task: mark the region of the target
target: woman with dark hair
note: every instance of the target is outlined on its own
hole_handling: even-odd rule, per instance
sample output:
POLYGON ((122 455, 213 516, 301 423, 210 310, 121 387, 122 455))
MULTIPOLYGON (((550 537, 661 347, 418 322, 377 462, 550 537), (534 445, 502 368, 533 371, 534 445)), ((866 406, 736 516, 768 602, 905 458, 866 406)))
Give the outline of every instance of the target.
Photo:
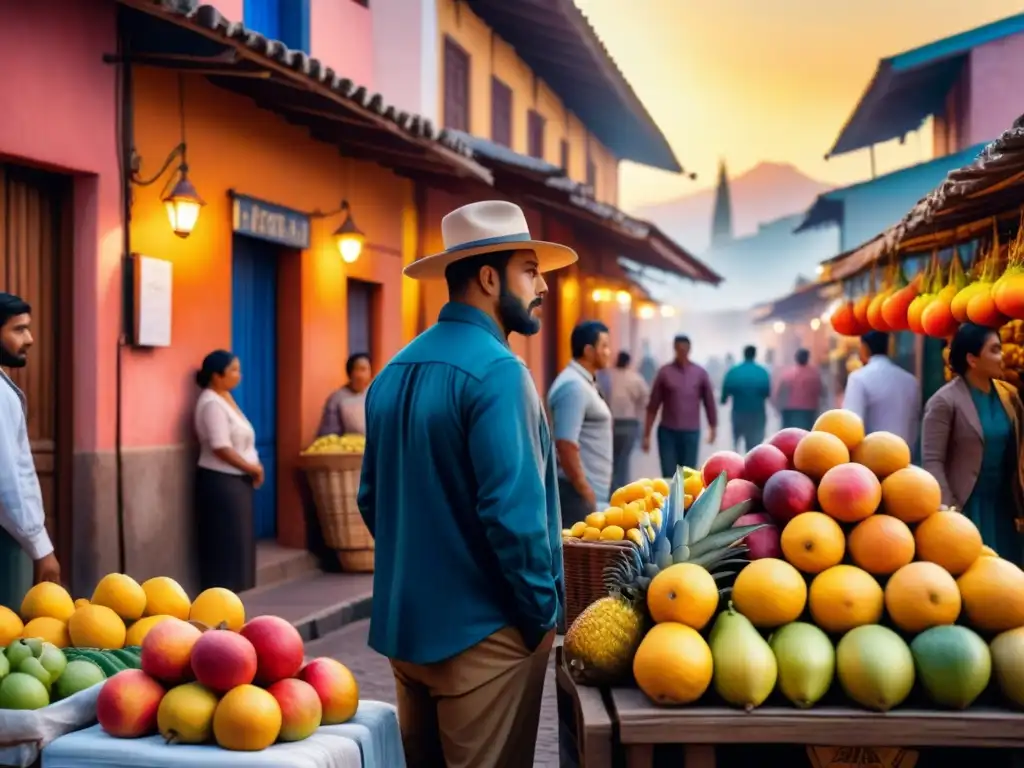
POLYGON ((1021 535, 1024 530, 1024 468, 1021 463, 1022 428, 1024 409, 1016 389, 1002 380, 1002 348, 998 331, 968 322, 959 328, 950 345, 949 364, 957 377, 937 391, 926 404, 922 432, 922 464, 938 481, 942 490, 942 503, 947 507, 959 509, 977 525, 984 541, 1001 556, 1018 564, 1022 561, 1021 535))
POLYGON ((317 436, 351 434, 365 435, 365 405, 366 391, 373 377, 372 365, 369 355, 364 352, 358 352, 349 356, 345 366, 348 382, 329 396, 325 404, 317 436))
POLYGON ((196 499, 201 588, 223 587, 238 593, 254 587, 256 571, 253 508, 253 491, 263 483, 264 473, 255 445, 255 432, 230 393, 241 381, 240 362, 230 351, 217 350, 207 355, 196 375, 196 382, 202 389, 195 408, 195 426, 200 445, 200 453, 196 478, 196 499))

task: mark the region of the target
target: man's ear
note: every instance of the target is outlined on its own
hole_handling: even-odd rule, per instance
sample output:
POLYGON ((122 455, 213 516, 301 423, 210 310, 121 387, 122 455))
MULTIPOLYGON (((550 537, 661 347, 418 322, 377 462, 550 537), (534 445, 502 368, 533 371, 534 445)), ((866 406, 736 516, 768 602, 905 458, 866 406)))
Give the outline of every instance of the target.
POLYGON ((485 295, 495 297, 499 295, 501 290, 501 278, 497 269, 489 265, 485 265, 478 271, 477 278, 479 283, 485 295))

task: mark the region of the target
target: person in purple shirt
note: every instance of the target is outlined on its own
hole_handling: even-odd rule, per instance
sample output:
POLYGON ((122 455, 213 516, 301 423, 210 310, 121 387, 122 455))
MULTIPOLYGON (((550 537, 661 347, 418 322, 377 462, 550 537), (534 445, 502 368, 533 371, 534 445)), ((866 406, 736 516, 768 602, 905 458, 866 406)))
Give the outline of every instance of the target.
POLYGON ((683 334, 674 338, 675 360, 661 368, 654 380, 648 405, 642 443, 643 452, 649 452, 652 428, 660 410, 661 418, 657 433, 658 447, 662 476, 671 478, 679 465, 697 468, 701 425, 700 406, 703 401, 709 425, 708 443, 713 444, 716 437, 717 411, 712 384, 706 370, 690 360, 690 339, 683 334))

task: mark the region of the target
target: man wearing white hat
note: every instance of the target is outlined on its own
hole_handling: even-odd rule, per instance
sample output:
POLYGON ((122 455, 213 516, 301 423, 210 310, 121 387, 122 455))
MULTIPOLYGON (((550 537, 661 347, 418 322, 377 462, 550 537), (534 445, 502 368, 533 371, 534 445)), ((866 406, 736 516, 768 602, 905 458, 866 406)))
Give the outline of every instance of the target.
POLYGON ((548 424, 529 370, 509 349, 508 334, 534 335, 540 328, 539 312, 548 288, 542 273, 575 263, 577 254, 565 246, 533 240, 520 207, 504 201, 486 201, 460 207, 441 221, 445 251, 408 264, 404 273, 415 280, 446 280, 450 298, 435 324, 398 353, 371 384, 366 401, 366 445, 357 504, 376 542, 370 645, 391 660, 398 694, 399 715, 408 766, 531 768, 533 762, 545 672, 562 604, 561 530, 555 458, 548 424))

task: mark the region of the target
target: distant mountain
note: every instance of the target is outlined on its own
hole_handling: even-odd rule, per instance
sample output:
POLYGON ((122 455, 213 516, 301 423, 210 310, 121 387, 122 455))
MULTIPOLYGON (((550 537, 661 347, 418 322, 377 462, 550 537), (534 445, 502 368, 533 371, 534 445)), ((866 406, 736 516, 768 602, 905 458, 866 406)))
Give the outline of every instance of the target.
MULTIPOLYGON (((738 238, 755 233, 760 224, 801 212, 807 208, 819 194, 830 189, 830 185, 808 177, 791 164, 784 163, 762 162, 744 173, 730 179, 733 225, 733 235, 738 238)), ((668 234, 696 255, 702 253, 709 247, 715 188, 709 188, 668 201, 637 209, 634 213, 656 223, 668 234)))

